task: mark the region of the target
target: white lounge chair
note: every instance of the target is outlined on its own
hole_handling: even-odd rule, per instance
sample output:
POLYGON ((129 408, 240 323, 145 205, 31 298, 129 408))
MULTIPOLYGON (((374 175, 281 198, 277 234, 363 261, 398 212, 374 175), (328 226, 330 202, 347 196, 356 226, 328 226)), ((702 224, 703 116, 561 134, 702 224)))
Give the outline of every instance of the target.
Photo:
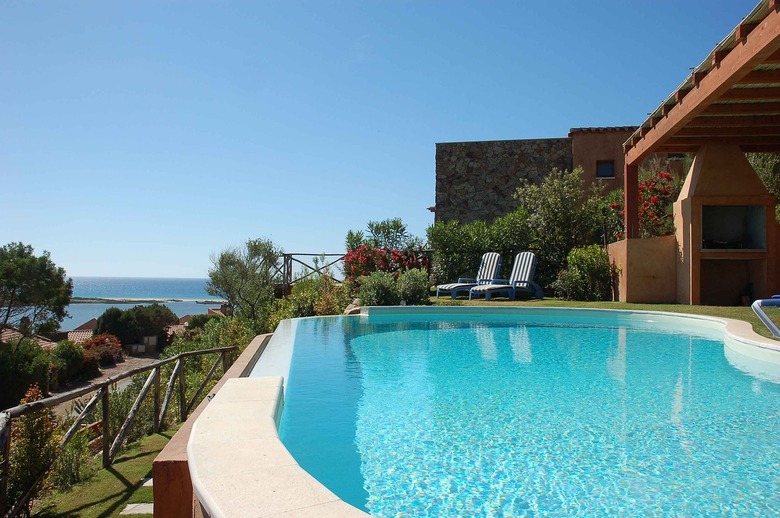
POLYGON ((501 259, 499 254, 494 252, 488 252, 483 255, 481 261, 476 278, 459 278, 457 282, 448 284, 444 284, 437 286, 437 299, 440 294, 450 293, 453 299, 457 298, 458 294, 469 292, 470 289, 481 284, 488 284, 498 277, 500 271, 501 259))
POLYGON ((526 298, 543 298, 543 290, 533 279, 535 272, 537 261, 536 255, 531 252, 518 253, 509 279, 497 279, 489 283, 485 283, 472 287, 469 291, 469 299, 476 297, 484 296, 486 301, 491 299, 491 296, 502 294, 506 296, 511 300, 515 300, 519 296, 526 298))

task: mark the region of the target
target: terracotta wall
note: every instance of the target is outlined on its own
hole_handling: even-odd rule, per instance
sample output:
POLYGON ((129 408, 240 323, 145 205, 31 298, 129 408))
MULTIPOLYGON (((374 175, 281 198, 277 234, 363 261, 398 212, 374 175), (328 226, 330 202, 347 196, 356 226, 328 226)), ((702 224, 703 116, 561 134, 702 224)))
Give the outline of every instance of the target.
POLYGON ((619 269, 618 300, 622 302, 645 303, 674 303, 676 299, 676 280, 677 242, 675 236, 666 236, 657 238, 624 240, 608 245, 608 252, 611 260, 619 269))
POLYGON ((573 130, 569 135, 572 142, 572 154, 574 166, 582 166, 584 175, 585 186, 597 181, 604 185, 608 191, 623 187, 624 170, 625 162, 622 145, 632 134, 633 128, 620 131, 577 131, 573 130), (597 161, 613 161, 615 175, 613 179, 597 178, 597 161))

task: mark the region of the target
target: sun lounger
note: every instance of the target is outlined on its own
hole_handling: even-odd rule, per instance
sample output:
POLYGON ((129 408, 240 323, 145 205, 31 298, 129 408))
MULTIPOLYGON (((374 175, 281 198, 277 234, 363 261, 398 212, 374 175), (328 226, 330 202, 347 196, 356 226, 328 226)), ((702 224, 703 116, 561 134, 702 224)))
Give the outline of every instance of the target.
POLYGON ((457 282, 448 284, 444 284, 437 286, 437 298, 441 294, 450 293, 453 299, 457 297, 461 293, 468 293, 471 288, 483 284, 488 284, 498 277, 500 271, 501 259, 499 254, 494 252, 488 252, 483 255, 476 278, 459 278, 457 282))
POLYGON ((533 279, 536 267, 537 259, 535 255, 531 252, 522 252, 516 256, 514 265, 509 280, 497 279, 489 283, 483 283, 472 287, 469 291, 469 299, 477 297, 484 296, 486 300, 490 300, 491 296, 500 295, 505 295, 511 300, 515 300, 519 297, 524 298, 543 298, 543 290, 533 279))

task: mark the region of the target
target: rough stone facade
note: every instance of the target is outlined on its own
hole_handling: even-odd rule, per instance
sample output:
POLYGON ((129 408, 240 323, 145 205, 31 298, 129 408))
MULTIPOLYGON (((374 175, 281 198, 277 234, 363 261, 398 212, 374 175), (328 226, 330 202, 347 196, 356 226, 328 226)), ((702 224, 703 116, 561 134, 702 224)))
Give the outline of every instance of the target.
POLYGON ((457 220, 463 224, 478 220, 490 221, 515 210, 518 205, 513 196, 517 187, 525 180, 537 182, 554 167, 572 170, 572 141, 568 138, 446 143, 436 143, 436 194, 435 221, 457 220))

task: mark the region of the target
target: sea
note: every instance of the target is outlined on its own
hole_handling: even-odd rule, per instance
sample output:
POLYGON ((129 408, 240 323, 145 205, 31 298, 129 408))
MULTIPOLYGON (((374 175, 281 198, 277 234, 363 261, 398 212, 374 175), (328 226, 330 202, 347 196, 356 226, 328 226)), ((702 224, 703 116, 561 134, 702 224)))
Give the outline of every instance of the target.
POLYGON ((154 300, 168 307, 180 318, 186 315, 204 314, 208 312, 208 308, 218 308, 222 302, 220 298, 209 295, 206 291, 207 279, 179 278, 140 278, 118 277, 73 277, 73 298, 108 299, 107 302, 72 302, 66 309, 70 316, 65 318, 60 325, 60 329, 64 331, 73 330, 91 319, 100 317, 110 306, 125 310, 139 304, 151 304, 154 300))

